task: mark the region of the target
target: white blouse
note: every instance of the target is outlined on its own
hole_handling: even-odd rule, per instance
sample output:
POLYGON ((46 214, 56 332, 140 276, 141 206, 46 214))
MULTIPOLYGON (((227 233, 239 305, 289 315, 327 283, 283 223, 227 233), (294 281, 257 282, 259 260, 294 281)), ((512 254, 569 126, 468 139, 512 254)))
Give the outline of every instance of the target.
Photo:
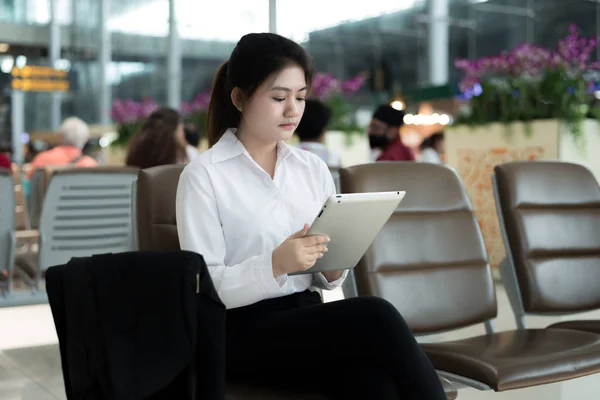
POLYGON ((265 299, 279 297, 303 291, 313 286, 325 289, 332 289, 341 285, 347 274, 333 282, 328 282, 322 274, 312 274, 272 277, 272 252, 288 237, 301 229, 305 223, 311 224, 327 198, 335 193, 334 182, 327 166, 318 156, 280 142, 277 148, 277 161, 273 180, 251 157, 243 145, 236 137, 234 129, 229 129, 211 149, 202 153, 186 166, 180 177, 176 197, 176 213, 177 227, 181 248, 202 254, 219 295, 228 309, 249 305, 265 299))

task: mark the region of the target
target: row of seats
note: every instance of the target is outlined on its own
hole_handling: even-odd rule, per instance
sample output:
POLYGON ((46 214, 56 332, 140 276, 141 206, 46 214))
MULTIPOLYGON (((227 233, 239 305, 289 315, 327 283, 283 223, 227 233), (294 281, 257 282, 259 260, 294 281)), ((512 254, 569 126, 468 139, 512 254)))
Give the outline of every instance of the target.
MULTIPOLYGON (((360 192, 406 190, 407 196, 356 268, 356 290, 359 295, 375 295, 386 298, 400 310, 416 334, 434 333, 480 323, 486 323, 487 335, 450 343, 423 344, 424 348, 437 369, 452 380, 482 389, 507 390, 568 379, 600 371, 600 344, 596 334, 560 329, 526 330, 522 323, 517 331, 495 333, 491 321, 497 314, 494 286, 480 231, 470 203, 459 178, 453 170, 437 165, 406 163, 376 163, 340 170, 341 192, 360 192)), ((514 308, 520 299, 522 308, 518 321, 527 312, 581 311, 599 307, 600 289, 594 288, 594 261, 597 266, 598 224, 594 224, 600 205, 598 184, 584 167, 574 164, 544 162, 511 163, 497 167, 495 177, 501 224, 504 228, 508 258, 500 268, 514 308), (550 230, 554 218, 562 229, 550 230)), ((131 186, 135 181, 137 170, 106 168, 62 171, 56 174, 49 187, 41 225, 41 234, 58 257, 40 263, 41 268, 66 262, 70 257, 130 250, 138 240, 140 249, 170 250, 179 248, 175 222, 175 187, 183 167, 174 165, 140 171, 136 189, 137 238, 131 236, 131 186), (119 184, 119 175, 127 176, 119 184)), ((597 326, 598 322, 583 321, 579 327, 597 326)), ((2 195, 0 211, 8 209, 2 195)), ((0 247, 0 255, 11 253, 0 247)), ((7 219, 1 213, 0 226, 7 219)))
MULTIPOLYGON (((479 323, 485 323, 487 335, 446 343, 429 343, 422 346, 437 369, 450 379, 481 389, 507 390, 570 379, 600 371, 600 336, 586 332, 558 329, 526 330, 495 332, 492 322, 497 314, 496 294, 491 271, 478 223, 465 190, 457 174, 451 169, 436 165, 378 164, 351 167, 341 171, 341 188, 345 193, 396 190, 407 190, 406 197, 355 270, 356 290, 359 295, 375 295, 388 299, 401 311, 416 334, 428 334, 457 329, 479 323)), ((521 276, 529 276, 527 285, 535 299, 544 292, 546 312, 565 311, 564 307, 555 307, 560 299, 571 306, 571 312, 600 307, 600 301, 589 301, 590 297, 600 298, 600 286, 594 283, 595 271, 584 278, 590 283, 580 284, 585 273, 579 273, 579 279, 561 280, 552 274, 568 275, 573 272, 572 263, 586 260, 568 257, 568 262, 554 261, 539 274, 535 274, 539 259, 550 255, 551 251, 542 254, 534 252, 538 245, 563 256, 565 248, 587 236, 588 249, 600 243, 600 232, 577 228, 582 208, 591 213, 600 212, 600 203, 595 205, 591 198, 600 199, 600 188, 590 172, 581 165, 556 162, 521 162, 496 167, 499 198, 509 199, 501 204, 518 209, 508 226, 524 234, 510 236, 513 246, 507 247, 509 255, 516 246, 528 249, 524 254, 535 257, 520 264, 521 276), (546 218, 562 218, 563 223, 552 230, 553 225, 548 226, 532 210, 538 203, 546 218), (549 207, 548 200, 557 199, 571 199, 556 209, 549 207), (566 186, 555 180, 562 172, 572 184, 566 186), (586 293, 588 301, 578 301, 576 294, 580 289, 586 293), (571 227, 568 241, 563 237, 565 224, 571 227), (524 199, 525 193, 529 196, 525 202, 516 199, 524 199)))
POLYGON ((97 167, 64 169, 54 171, 50 182, 44 195, 43 206, 39 227, 39 252, 22 256, 15 255, 15 196, 8 195, 13 192, 14 182, 11 173, 0 173, 0 185, 2 189, 0 200, 0 253, 1 260, 0 269, 4 278, 3 292, 10 294, 12 286, 13 267, 16 263, 32 280, 33 289, 38 288, 44 272, 50 266, 66 263, 71 257, 82 257, 100 253, 129 251, 136 249, 133 240, 131 190, 137 176, 138 169, 122 167, 97 167))
MULTIPOLYGON (((73 166, 63 166, 59 165, 40 168, 34 171, 29 186, 29 197, 27 202, 21 183, 21 169, 15 166, 13 174, 15 198, 3 198, 3 204, 9 211, 15 203, 16 220, 3 219, 3 228, 8 231, 13 225, 16 237, 17 252, 0 252, 5 256, 0 264, 0 286, 8 291, 12 284, 13 272, 8 272, 8 265, 16 264, 15 272, 24 284, 35 289, 39 287, 39 280, 46 268, 72 254, 83 256, 91 254, 95 250, 106 252, 125 248, 128 243, 135 249, 135 230, 130 229, 131 237, 124 238, 123 225, 108 227, 107 223, 121 224, 122 220, 128 218, 121 213, 119 217, 115 217, 114 212, 119 206, 106 196, 111 193, 104 192, 104 186, 114 180, 115 185, 135 181, 136 169, 129 168, 101 167, 89 169, 80 169, 73 166), (74 198, 68 193, 70 184, 79 182, 100 182, 100 186, 86 186, 85 197, 74 198), (123 241, 117 246, 106 242, 105 236, 114 233, 111 229, 119 230, 112 238, 120 237, 123 241), (107 214, 110 218, 101 225, 94 223, 102 212, 110 208, 113 212, 107 214), (45 226, 40 227, 44 209, 47 209, 45 226), (40 231, 42 231, 45 245, 40 253, 39 249, 41 240, 40 231), (59 216, 56 199, 62 200, 59 216), (67 247, 57 243, 68 241, 73 243, 67 247), (80 222, 63 225, 66 219, 80 222), (50 185, 55 175, 59 177, 55 185, 50 185), (49 202, 46 197, 48 191, 51 195, 49 202), (54 233, 57 229, 61 231, 61 236, 54 233), (53 244, 48 243, 48 239, 52 239, 53 244), (59 219, 63 221, 62 225, 58 224, 59 219), (81 232, 84 226, 87 232, 81 232)), ((126 207, 125 202, 131 203, 131 199, 121 192, 119 197, 120 207, 126 207)), ((9 171, 5 171, 2 178, 7 187, 13 186, 9 176, 9 171)), ((7 242, 3 245, 13 250, 16 245, 7 242)), ((337 171, 332 171, 333 177, 338 177, 337 171)), ((78 195, 84 193, 79 190, 78 195)))
MULTIPOLYGON (((497 315, 496 293, 491 270, 478 223, 463 185, 454 170, 439 165, 407 163, 375 163, 340 170, 341 187, 343 193, 406 190, 407 195, 354 271, 357 295, 373 295, 386 298, 401 311, 415 334, 431 334, 484 323, 487 335, 445 343, 427 343, 422 346, 437 369, 450 380, 481 389, 510 390, 565 380, 600 372, 600 336, 592 333, 557 328, 532 330, 521 328, 513 331, 495 332, 492 321, 497 315)), ((548 248, 558 248, 557 254, 564 257, 563 231, 555 234, 546 225, 537 231, 542 238, 532 242, 532 229, 523 229, 523 218, 533 218, 533 225, 541 223, 530 211, 535 203, 547 218, 560 218, 570 227, 568 247, 581 242, 581 230, 577 230, 582 208, 595 215, 600 212, 600 189, 588 170, 580 165, 554 162, 527 162, 503 165, 496 169, 499 197, 508 199, 502 216, 509 214, 508 209, 516 210, 512 222, 503 222, 523 234, 510 236, 513 246, 528 246, 525 254, 534 259, 524 260, 520 267, 521 275, 531 277, 538 265, 534 262, 541 239, 548 248), (547 202, 570 199, 553 210, 547 202), (558 175, 572 184, 564 186, 553 181, 558 175), (561 192, 553 197, 547 194, 561 192)), ((138 182, 138 228, 140 249, 170 250, 179 248, 175 222, 175 187, 181 168, 176 165, 140 171, 138 182)), ((599 307, 600 288, 594 279, 595 273, 583 265, 579 279, 558 282, 545 274, 543 279, 524 283, 532 298, 539 298, 539 290, 544 293, 547 313, 553 313, 552 304, 565 295, 566 286, 572 283, 569 292, 573 295, 584 288, 583 300, 578 308, 576 298, 567 300, 573 312, 599 307), (583 287, 577 285, 582 276, 589 280, 583 287)), ((583 234, 589 236, 583 241, 586 254, 594 254, 591 248, 599 243, 598 225, 592 222, 583 234)), ((576 257, 554 265, 550 268, 568 276, 571 263, 582 259, 576 257)), ((507 246, 508 254, 512 255, 512 247, 507 246)))

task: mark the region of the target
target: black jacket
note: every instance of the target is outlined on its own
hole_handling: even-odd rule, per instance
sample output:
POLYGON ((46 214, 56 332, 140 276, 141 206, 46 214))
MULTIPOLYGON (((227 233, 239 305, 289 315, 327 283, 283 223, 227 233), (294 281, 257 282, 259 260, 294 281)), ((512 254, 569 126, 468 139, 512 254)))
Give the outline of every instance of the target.
POLYGON ((50 268, 46 273, 46 286, 59 341, 66 392, 69 400, 195 399, 223 400, 225 391, 225 307, 218 297, 202 257, 192 252, 175 251, 171 252, 133 252, 72 259, 68 264, 50 268))

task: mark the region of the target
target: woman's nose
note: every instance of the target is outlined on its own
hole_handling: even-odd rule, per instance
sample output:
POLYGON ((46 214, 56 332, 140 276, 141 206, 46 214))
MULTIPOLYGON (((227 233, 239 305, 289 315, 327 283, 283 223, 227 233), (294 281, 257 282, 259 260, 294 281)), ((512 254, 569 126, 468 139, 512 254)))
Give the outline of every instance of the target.
POLYGON ((288 102, 285 109, 284 114, 286 118, 293 118, 297 116, 299 112, 299 108, 297 104, 293 101, 292 102, 288 102))

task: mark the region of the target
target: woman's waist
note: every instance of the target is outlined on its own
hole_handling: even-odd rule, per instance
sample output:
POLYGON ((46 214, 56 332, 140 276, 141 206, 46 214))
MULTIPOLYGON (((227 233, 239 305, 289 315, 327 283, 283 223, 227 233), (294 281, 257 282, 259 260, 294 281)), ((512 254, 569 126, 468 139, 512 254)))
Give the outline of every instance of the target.
MULTIPOLYGON (((248 317, 253 317, 262 314, 279 312, 308 306, 320 304, 322 300, 319 292, 315 290, 307 289, 298 292, 278 297, 269 298, 247 306, 230 309, 227 310, 227 320, 248 317)), ((297 276, 287 278, 297 278, 297 276)))

